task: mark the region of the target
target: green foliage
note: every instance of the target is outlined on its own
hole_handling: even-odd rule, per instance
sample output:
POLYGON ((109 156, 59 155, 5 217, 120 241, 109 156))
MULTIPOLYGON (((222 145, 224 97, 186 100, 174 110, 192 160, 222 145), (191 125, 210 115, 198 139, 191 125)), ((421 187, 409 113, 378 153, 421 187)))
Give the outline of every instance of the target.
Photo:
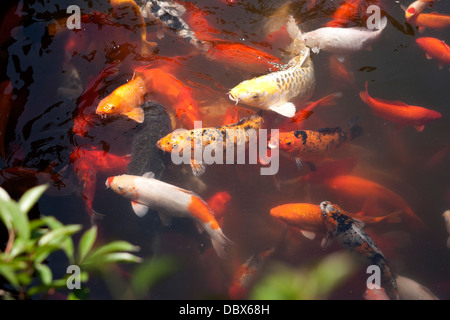
POLYGON ((340 252, 330 255, 324 258, 314 266, 308 268, 296 269, 283 264, 272 264, 267 275, 260 280, 254 287, 250 296, 252 299, 263 300, 312 300, 325 299, 342 283, 350 276, 356 272, 358 265, 347 252, 340 252))
MULTIPOLYGON (((96 248, 94 246, 97 236, 97 227, 93 226, 82 235, 76 256, 72 236, 82 229, 82 225, 64 225, 53 217, 46 216, 30 221, 28 217, 28 212, 36 203, 48 187, 44 185, 33 188, 27 191, 18 202, 12 200, 4 189, 0 188, 0 220, 7 230, 8 238, 4 251, 0 251, 0 277, 6 280, 8 289, 0 290, 0 298, 11 299, 15 298, 24 299, 31 298, 36 295, 60 289, 67 289, 67 276, 62 279, 54 279, 52 271, 46 264, 47 258, 56 251, 63 251, 68 259, 69 264, 75 264, 81 269, 80 281, 84 283, 88 281, 88 271, 95 270, 101 270, 106 264, 115 263, 140 263, 142 259, 129 252, 137 252, 140 248, 124 241, 115 241, 96 248)), ((69 294, 68 299, 85 299, 89 291, 86 287, 73 291, 69 294)))

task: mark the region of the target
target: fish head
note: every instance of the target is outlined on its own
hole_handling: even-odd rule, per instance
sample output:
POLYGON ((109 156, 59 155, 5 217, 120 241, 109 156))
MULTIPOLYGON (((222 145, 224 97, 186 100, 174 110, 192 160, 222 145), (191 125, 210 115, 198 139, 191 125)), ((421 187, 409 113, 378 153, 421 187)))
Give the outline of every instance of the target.
POLYGON ((121 195, 127 197, 125 198, 133 199, 137 197, 137 191, 134 182, 134 177, 129 175, 122 175, 118 176, 114 176, 108 177, 105 183, 106 187, 121 195))
POLYGON ((180 153, 185 148, 191 149, 191 140, 190 136, 189 131, 182 129, 178 129, 162 138, 158 142, 157 140, 156 146, 162 150, 168 152, 175 152, 180 153))
POLYGON ((275 207, 270 210, 270 214, 272 217, 281 221, 289 224, 289 222, 293 220, 292 208, 288 208, 291 206, 289 205, 281 205, 276 207, 275 207))
POLYGON ((405 17, 406 19, 410 19, 412 17, 416 14, 416 8, 415 8, 412 6, 410 6, 405 12, 405 17))
POLYGON ((295 153, 299 151, 300 151, 300 146, 296 142, 297 139, 294 136, 291 132, 281 132, 278 134, 278 138, 272 137, 269 141, 268 145, 270 149, 276 148, 280 148, 278 149, 289 153, 295 153))
POLYGON ((273 96, 277 91, 276 85, 273 85, 270 81, 265 81, 262 77, 244 81, 229 91, 229 98, 237 103, 241 102, 247 105, 258 107, 262 107, 267 106, 268 108, 272 104, 273 96))
POLYGON ((317 53, 318 49, 320 49, 320 45, 321 43, 319 35, 317 35, 314 31, 301 35, 299 38, 300 41, 303 41, 306 46, 314 50, 312 51, 316 53, 317 53))
POLYGON ((319 204, 322 214, 322 218, 324 222, 324 224, 327 230, 333 232, 337 229, 338 225, 338 218, 340 214, 340 208, 337 206, 328 201, 324 201, 319 204))
POLYGON ((120 96, 111 94, 101 100, 96 109, 96 114, 102 116, 100 117, 105 117, 108 115, 116 115, 121 114, 121 111, 123 108, 124 101, 120 96))

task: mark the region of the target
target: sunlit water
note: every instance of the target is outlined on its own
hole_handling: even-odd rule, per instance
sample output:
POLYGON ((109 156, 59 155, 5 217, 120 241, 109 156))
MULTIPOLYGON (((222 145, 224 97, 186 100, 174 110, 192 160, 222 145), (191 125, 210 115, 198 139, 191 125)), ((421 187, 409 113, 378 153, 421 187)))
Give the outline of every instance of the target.
MULTIPOLYGON (((448 114, 450 99, 448 66, 440 70, 435 60, 427 60, 424 53, 414 42, 420 35, 415 27, 406 23, 399 3, 389 0, 380 0, 379 5, 389 18, 388 25, 372 49, 352 54, 346 58, 346 66, 355 76, 355 86, 341 85, 332 79, 329 67, 330 53, 323 52, 313 56, 317 82, 312 101, 334 92, 343 92, 336 105, 318 108, 304 124, 305 129, 344 126, 357 115, 364 130, 363 136, 338 150, 332 157, 356 156, 358 163, 352 174, 376 181, 401 195, 428 227, 425 232, 414 232, 403 223, 382 228, 375 233, 381 248, 396 271, 425 285, 441 299, 450 299, 449 252, 446 246, 447 236, 442 214, 450 205, 450 185, 449 154, 428 169, 424 168, 433 155, 448 146, 450 136, 448 114), (367 80, 371 96, 427 107, 440 112, 443 117, 427 125, 420 133, 410 126, 400 130, 393 124, 376 117, 358 96, 367 80)), ((91 146, 119 155, 130 154, 137 125, 130 120, 116 118, 96 121, 85 137, 77 136, 72 130, 81 94, 79 88, 69 92, 60 90, 66 85, 73 68, 79 73, 82 92, 89 80, 95 77, 112 61, 119 61, 117 74, 105 78, 87 110, 92 113, 100 99, 132 77, 134 66, 149 64, 153 61, 136 60, 132 31, 116 23, 106 24, 99 28, 91 22, 74 35, 67 31, 50 36, 47 27, 56 20, 67 17, 65 10, 71 4, 79 5, 83 14, 92 14, 97 11, 109 14, 111 9, 108 1, 54 1, 24 1, 3 11, 1 80, 9 80, 13 88, 14 101, 4 136, 6 155, 1 167, 19 166, 43 170, 51 163, 55 164, 54 170, 61 173, 65 187, 53 188, 39 203, 40 214, 53 215, 65 223, 80 223, 89 226, 89 218, 69 156, 75 146, 91 146), (65 47, 71 39, 75 39, 75 50, 67 53, 65 47), (14 18, 13 11, 22 16, 22 21, 14 18)), ((195 192, 205 199, 220 191, 230 192, 231 201, 224 217, 222 230, 234 242, 235 258, 223 262, 214 254, 207 236, 199 235, 194 225, 188 220, 175 220, 170 227, 162 227, 155 213, 139 219, 133 212, 129 202, 104 186, 107 177, 125 172, 97 173, 93 208, 106 216, 98 222, 102 240, 123 239, 140 246, 142 257, 170 254, 178 257, 181 267, 177 273, 155 288, 150 297, 154 299, 199 299, 217 297, 226 298, 236 262, 243 262, 248 256, 278 245, 272 259, 298 267, 313 262, 340 248, 336 245, 326 251, 320 248, 320 238, 312 241, 290 232, 281 244, 283 226, 269 216, 270 209, 280 204, 300 202, 319 203, 326 200, 340 203, 340 199, 321 185, 283 184, 278 189, 273 176, 260 176, 260 165, 210 165, 198 182, 187 165, 177 166, 169 164, 160 179, 195 192)), ((149 40, 158 42, 157 56, 186 56, 176 76, 195 89, 204 125, 221 125, 226 108, 233 107, 227 96, 228 91, 240 82, 256 75, 204 57, 162 25, 155 23, 147 27, 149 40)), ((221 31, 220 38, 254 46, 281 58, 285 47, 269 46, 262 35, 263 26, 284 1, 239 0, 232 6, 221 0, 200 0, 193 3, 209 13, 207 19, 213 27, 221 31)), ((302 29, 308 31, 323 26, 342 1, 318 1, 314 8, 308 12, 308 1, 298 1, 289 9, 302 29)), ((331 297, 338 299, 362 299, 364 278, 363 273, 334 292, 331 297)), ((299 173, 292 158, 281 157, 277 181, 282 181, 309 173, 307 165, 299 173)), ((94 277, 91 281, 91 298, 112 298, 102 281, 94 277)), ((429 30, 422 35, 450 40, 448 30, 429 30)), ((56 257, 51 261, 55 274, 63 275, 66 266, 56 257)), ((443 0, 435 4, 434 11, 450 14, 450 4, 443 0)), ((356 204, 341 202, 350 211, 360 210, 356 204)), ((250 114, 243 106, 239 106, 240 116, 250 114)), ((353 25, 362 25, 361 16, 356 16, 353 25)), ((409 1, 400 1, 407 6, 409 1)))

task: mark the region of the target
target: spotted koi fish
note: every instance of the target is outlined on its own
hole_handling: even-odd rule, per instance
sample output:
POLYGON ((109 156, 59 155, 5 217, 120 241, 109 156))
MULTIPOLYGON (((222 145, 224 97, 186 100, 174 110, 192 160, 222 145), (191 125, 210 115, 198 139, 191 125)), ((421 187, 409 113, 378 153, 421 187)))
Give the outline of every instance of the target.
POLYGON ((280 132, 278 138, 273 137, 269 140, 268 147, 272 149, 277 148, 293 156, 296 164, 300 170, 303 166, 303 161, 306 161, 313 171, 315 171, 315 165, 310 161, 320 160, 335 150, 344 143, 357 137, 362 134, 362 129, 355 121, 347 132, 342 130, 340 127, 332 128, 323 128, 316 131, 310 130, 300 130, 288 132, 280 132))
POLYGON ((183 189, 161 181, 154 178, 154 174, 150 172, 142 176, 124 175, 109 177, 106 182, 106 186, 125 198, 131 200, 133 209, 136 214, 141 217, 145 215, 149 208, 157 210, 162 223, 168 226, 171 217, 181 217, 193 219, 200 231, 205 231, 210 237, 214 248, 219 257, 225 258, 227 254, 226 250, 232 243, 223 233, 211 210, 203 199, 191 191, 183 189))
POLYGON ((200 143, 203 152, 206 147, 213 149, 221 144, 225 152, 226 143, 232 143, 235 147, 245 146, 256 132, 257 130, 261 129, 263 122, 262 113, 260 112, 249 117, 242 118, 238 123, 212 128, 199 128, 191 130, 177 130, 169 134, 162 138, 157 142, 157 146, 162 150, 173 153, 179 153, 189 150, 191 157, 191 167, 194 175, 199 176, 203 174, 206 168, 204 162, 200 163, 194 160, 195 150, 196 143, 200 143))
POLYGON ((376 265, 380 267, 382 279, 381 280, 387 292, 392 298, 399 299, 396 278, 391 269, 384 255, 371 238, 363 231, 364 223, 358 219, 352 218, 340 207, 324 200, 320 205, 323 221, 327 231, 325 237, 323 238, 321 246, 325 248, 331 243, 334 238, 344 247, 366 258, 372 265, 376 265))
POLYGON ((181 17, 186 11, 183 5, 167 1, 151 0, 139 0, 138 3, 142 16, 147 20, 158 20, 168 28, 174 30, 177 34, 179 36, 187 41, 191 44, 199 49, 207 49, 205 43, 197 39, 197 38, 194 32, 189 26, 181 17))
POLYGON ((315 86, 315 80, 314 67, 309 53, 309 49, 305 49, 305 54, 296 56, 292 58, 284 69, 242 82, 229 91, 229 98, 237 103, 241 102, 247 105, 260 108, 260 109, 273 111, 290 118, 295 116, 296 110, 296 106, 290 101, 295 98, 299 100, 305 101, 309 99, 313 93, 315 86))

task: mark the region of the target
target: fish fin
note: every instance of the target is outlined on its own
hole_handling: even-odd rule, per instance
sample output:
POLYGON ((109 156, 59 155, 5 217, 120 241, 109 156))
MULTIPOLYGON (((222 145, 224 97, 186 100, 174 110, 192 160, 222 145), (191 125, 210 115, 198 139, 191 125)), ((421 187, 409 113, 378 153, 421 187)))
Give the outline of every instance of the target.
POLYGON ((422 132, 423 131, 425 126, 423 125, 419 126, 414 126, 414 127, 418 132, 422 132))
POLYGON ((96 211, 92 209, 92 214, 90 219, 91 225, 96 225, 98 221, 103 219, 105 215, 97 212, 98 211, 96 211))
POLYGON ((424 33, 425 29, 425 27, 419 27, 418 29, 419 33, 424 33))
POLYGON ((131 111, 127 113, 125 113, 126 116, 131 119, 139 123, 143 123, 144 121, 144 114, 143 109, 139 107, 140 108, 135 108, 131 111))
POLYGON ((194 222, 194 223, 200 235, 201 234, 204 232, 204 229, 199 222, 195 221, 194 222))
POLYGON ((206 168, 206 164, 204 162, 200 163, 196 163, 194 159, 191 159, 191 167, 192 171, 195 176, 200 176, 205 173, 206 168))
POLYGON ((311 51, 316 54, 318 54, 320 52, 320 48, 318 46, 314 46, 316 47, 311 48, 311 51))
POLYGON ((337 56, 337 60, 341 63, 344 63, 345 61, 345 56, 337 56))
POLYGON ((327 231, 326 235, 324 237, 321 242, 321 246, 323 249, 327 248, 331 244, 333 240, 333 236, 331 232, 329 231, 327 231))
POLYGON ((227 258, 228 256, 228 248, 232 246, 233 242, 225 236, 220 228, 215 231, 215 235, 211 237, 211 241, 214 249, 219 257, 223 259, 227 258))
POLYGON ((433 59, 427 52, 426 54, 426 58, 429 60, 433 59))
POLYGON ((385 216, 385 219, 387 223, 400 223, 402 221, 401 216, 401 215, 403 212, 402 210, 398 210, 396 211, 391 213, 385 216))
POLYGON ((132 208, 135 213, 138 217, 142 217, 146 215, 148 211, 148 207, 142 204, 138 203, 134 201, 132 201, 131 204, 132 204, 132 208))
POLYGON ((141 177, 148 178, 153 178, 153 179, 155 178, 155 174, 152 172, 147 172, 141 177))
POLYGON ((269 109, 282 115, 290 118, 294 117, 296 112, 296 108, 294 104, 290 102, 288 102, 279 106, 274 107, 274 106, 269 107, 269 109))
POLYGON ((404 11, 405 11, 409 8, 408 7, 402 4, 401 3, 400 8, 404 11))
POLYGON ((295 157, 295 156, 293 157, 298 169, 301 170, 303 166, 303 165, 302 161, 300 157, 295 157))
POLYGON ((314 164, 311 162, 306 162, 306 163, 310 169, 310 170, 314 172, 318 170, 317 169, 315 165, 316 164, 314 164))
POLYGON ((305 230, 300 230, 303 236, 307 238, 307 239, 314 240, 316 235, 314 232, 305 230))
POLYGON ((161 221, 164 226, 167 226, 171 224, 171 217, 168 216, 159 212, 158 213, 159 217, 161 221))
POLYGON ((363 229, 365 225, 364 222, 356 218, 352 218, 354 223, 355 223, 355 224, 359 229, 363 229))

